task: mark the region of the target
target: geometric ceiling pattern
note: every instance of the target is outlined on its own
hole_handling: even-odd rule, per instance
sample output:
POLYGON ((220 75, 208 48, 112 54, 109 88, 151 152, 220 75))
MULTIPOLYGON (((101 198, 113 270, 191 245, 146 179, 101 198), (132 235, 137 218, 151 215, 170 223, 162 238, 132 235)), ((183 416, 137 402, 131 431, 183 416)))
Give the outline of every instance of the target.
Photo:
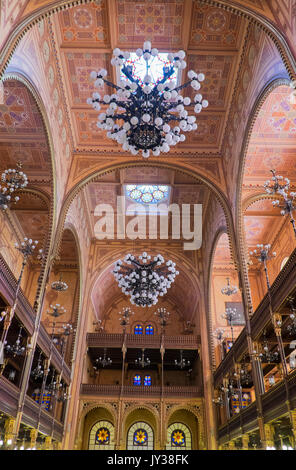
MULTIPOLYGON (((291 87, 284 85, 279 85, 268 95, 259 112, 253 128, 247 152, 243 184, 243 196, 245 200, 250 197, 259 193, 264 194, 263 183, 271 177, 270 169, 274 169, 280 175, 290 178, 292 186, 296 186, 295 144, 296 140, 296 105, 291 98, 291 87)), ((270 199, 256 201, 245 210, 244 225, 247 245, 253 247, 259 243, 272 243, 282 228, 285 218, 281 216, 279 209, 273 207, 270 199)))
POLYGON ((247 153, 244 177, 244 186, 254 185, 252 186, 261 185, 270 177, 270 170, 275 169, 277 173, 289 178, 296 185, 296 169, 295 154, 296 132, 296 105, 291 98, 291 87, 284 85, 277 87, 269 94, 261 108, 255 122, 249 144, 247 153))
MULTIPOLYGON (((89 75, 92 70, 97 70, 102 67, 106 68, 110 77, 114 80, 114 71, 110 64, 114 45, 130 51, 140 46, 146 39, 150 39, 155 47, 163 51, 185 49, 187 53, 188 67, 184 72, 183 80, 191 68, 205 73, 206 78, 202 85, 203 96, 209 100, 210 106, 198 119, 199 129, 188 136, 185 142, 170 153, 188 152, 196 154, 209 153, 216 154, 220 152, 228 112, 245 36, 246 20, 230 12, 193 2, 191 15, 187 18, 184 0, 162 0, 146 3, 133 0, 118 0, 112 3, 115 8, 111 11, 109 2, 102 0, 101 2, 79 5, 50 16, 53 32, 62 73, 62 80, 70 113, 74 137, 74 145, 77 150, 83 151, 119 153, 120 148, 106 137, 106 133, 96 128, 97 114, 86 104, 86 100, 94 91, 93 83, 89 81, 89 75)), ((103 94, 111 91, 104 87, 103 94)))
POLYGON ((30 180, 43 180, 49 181, 50 177, 50 157, 47 138, 44 126, 40 112, 33 97, 27 87, 18 81, 12 80, 8 80, 4 82, 4 97, 3 104, 0 105, 0 141, 1 169, 15 166, 18 161, 22 162, 24 170, 30 180))
MULTIPOLYGON (((169 204, 177 204, 180 206, 183 204, 202 204, 203 208, 203 217, 205 217, 209 200, 210 190, 204 185, 199 183, 195 180, 177 171, 162 169, 153 167, 151 168, 131 168, 110 173, 100 178, 97 178, 95 182, 88 184, 84 190, 89 214, 90 214, 90 226, 94 228, 96 222, 99 218, 94 216, 95 207, 99 204, 110 204, 113 208, 115 215, 117 211, 117 197, 125 195, 124 185, 133 184, 139 181, 143 184, 162 184, 170 186, 169 204)), ((126 209, 134 202, 126 199, 126 209)), ((125 223, 128 223, 128 216, 125 223)), ((92 236, 96 235, 92 232, 92 236)))

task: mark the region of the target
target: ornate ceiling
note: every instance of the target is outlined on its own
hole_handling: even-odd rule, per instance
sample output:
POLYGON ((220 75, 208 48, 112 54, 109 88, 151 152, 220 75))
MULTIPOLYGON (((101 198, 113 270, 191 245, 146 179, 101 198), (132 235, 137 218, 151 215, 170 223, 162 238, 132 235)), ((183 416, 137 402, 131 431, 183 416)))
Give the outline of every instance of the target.
POLYGON ((32 95, 26 86, 20 82, 12 80, 7 80, 4 84, 4 97, 3 104, 0 105, 0 139, 1 169, 5 169, 8 167, 14 167, 18 161, 22 162, 24 168, 31 182, 35 183, 42 182, 43 186, 50 183, 51 177, 51 169, 50 156, 47 138, 41 114, 32 95))
MULTIPOLYGON (((140 183, 143 184, 164 184, 170 186, 170 195, 169 204, 177 204, 180 206, 183 204, 203 204, 203 218, 206 218, 208 202, 209 202, 210 192, 208 188, 194 179, 177 171, 162 169, 155 167, 146 167, 136 168, 134 167, 109 173, 102 177, 96 179, 96 181, 87 185, 84 191, 87 203, 87 211, 90 215, 90 225, 92 228, 92 236, 94 236, 94 229, 96 221, 100 219, 94 215, 95 209, 98 204, 108 204, 112 206, 115 214, 117 213, 117 196, 124 196, 124 186, 128 184, 140 183)), ((126 206, 128 208, 129 202, 127 199, 126 206)), ((129 221, 127 217, 126 223, 129 221)))
MULTIPOLYGON (((80 4, 57 12, 35 25, 24 35, 11 59, 7 72, 14 75, 18 73, 30 79, 40 96, 52 141, 57 187, 57 215, 66 194, 84 178, 99 170, 108 169, 113 165, 138 163, 139 159, 123 152, 96 127, 97 115, 85 102, 94 90, 88 76, 92 70, 104 67, 115 82, 114 70, 110 65, 113 47, 133 50, 149 38, 161 51, 184 49, 187 54, 188 67, 206 73, 201 92, 211 105, 198 118, 199 128, 167 155, 149 159, 150 167, 133 167, 112 171, 90 183, 73 201, 65 222, 76 226, 82 246, 82 262, 86 270, 87 258, 83 255, 87 252, 95 223, 94 210, 97 204, 106 202, 115 205, 117 195, 121 194, 125 183, 159 183, 172 185, 171 203, 202 203, 205 223, 203 257, 209 259, 216 230, 226 227, 225 215, 209 187, 182 173, 168 168, 176 167, 186 169, 207 179, 221 191, 234 215, 242 155, 241 151, 250 118, 266 85, 276 79, 281 79, 282 85, 272 92, 261 107, 252 132, 247 152, 243 185, 243 201, 259 193, 271 167, 290 177, 296 183, 293 155, 295 144, 295 105, 289 101, 290 88, 284 82, 288 75, 280 53, 269 36, 246 17, 203 1, 179 0, 159 0, 143 2, 132 0, 99 0, 80 4), (156 168, 159 161, 165 168, 156 168)), ((23 84, 10 79, 4 82, 4 102, 0 106, 0 146, 1 162, 13 167, 20 158, 33 185, 48 183, 51 177, 50 153, 41 115, 32 96, 23 84)), ((245 214, 246 239, 249 246, 264 241, 268 242, 281 227, 282 218, 272 213, 271 202, 250 205, 245 214)), ((223 1, 225 5, 242 5, 283 26, 288 38, 293 37, 294 23, 283 20, 294 14, 294 0, 282 0, 280 7, 264 0, 251 0, 242 2, 223 1)), ((49 4, 53 7, 57 2, 23 0, 13 12, 5 0, 2 4, 1 21, 9 16, 16 22, 49 4)), ((171 294, 174 298, 183 297, 189 317, 193 311, 194 288, 188 298, 177 283, 171 294)), ((16 212, 20 225, 25 225, 33 203, 25 200, 16 212)), ((216 258, 228 262, 231 256, 228 245, 221 237, 216 258)), ((42 206, 35 208, 37 215, 30 228, 36 238, 37 224, 42 232, 42 206)), ((70 264, 73 248, 71 240, 65 240, 63 256, 70 264)), ((202 273, 201 260, 185 252, 184 256, 202 273)), ((185 286, 188 273, 179 278, 185 286)), ((8 26, 2 30, 2 39, 9 30, 8 26)), ((113 286, 106 280, 108 289, 112 292, 113 286)))

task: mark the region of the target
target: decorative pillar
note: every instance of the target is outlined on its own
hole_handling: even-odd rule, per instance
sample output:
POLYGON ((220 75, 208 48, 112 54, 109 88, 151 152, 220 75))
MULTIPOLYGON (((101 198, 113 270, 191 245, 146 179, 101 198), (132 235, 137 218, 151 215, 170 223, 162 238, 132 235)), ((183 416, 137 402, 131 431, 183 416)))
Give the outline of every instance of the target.
POLYGON ((233 440, 231 441, 229 441, 228 446, 229 450, 236 450, 235 441, 233 440))
POLYGON ((229 392, 228 388, 229 380, 226 378, 223 379, 224 397, 224 403, 226 414, 227 420, 231 419, 230 418, 230 414, 229 397, 229 392))
POLYGON ((294 449, 296 449, 296 409, 295 409, 291 411, 291 421, 292 429, 294 437, 294 449))
POLYGON ((32 430, 31 428, 30 435, 30 447, 31 449, 36 448, 36 443, 38 435, 38 430, 33 428, 32 430))
POLYGON ((45 437, 44 450, 52 450, 52 438, 51 436, 47 436, 45 437))
POLYGON ((242 450, 249 450, 249 435, 247 434, 243 434, 242 437, 242 450))
POLYGON ((274 428, 272 424, 266 424, 264 425, 266 440, 266 447, 275 447, 274 442, 274 428))
POLYGON ((15 418, 9 417, 10 418, 6 419, 4 427, 5 429, 4 441, 5 445, 10 446, 12 445, 13 441, 13 431, 15 423, 15 418))

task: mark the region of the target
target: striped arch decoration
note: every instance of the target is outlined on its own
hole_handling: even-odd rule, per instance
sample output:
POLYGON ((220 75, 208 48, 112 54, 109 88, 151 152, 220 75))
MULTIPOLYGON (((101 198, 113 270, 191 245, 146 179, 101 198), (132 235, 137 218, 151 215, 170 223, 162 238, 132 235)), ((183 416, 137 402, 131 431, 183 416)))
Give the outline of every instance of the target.
POLYGON ((127 439, 127 450, 154 450, 154 435, 152 427, 148 424, 144 422, 138 422, 133 424, 130 428, 128 432, 127 439))
POLYGON ((114 433, 114 426, 108 421, 103 420, 94 424, 90 431, 89 440, 88 450, 114 450, 115 446, 114 433))
POLYGON ((167 432, 167 437, 166 450, 192 450, 192 442, 191 433, 189 429, 185 424, 181 423, 174 423, 168 427, 167 432))

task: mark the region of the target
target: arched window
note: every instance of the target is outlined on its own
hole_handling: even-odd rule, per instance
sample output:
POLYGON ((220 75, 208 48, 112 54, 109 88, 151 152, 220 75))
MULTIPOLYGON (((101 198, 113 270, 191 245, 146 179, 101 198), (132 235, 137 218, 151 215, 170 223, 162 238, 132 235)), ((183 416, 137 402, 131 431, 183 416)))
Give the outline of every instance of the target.
POLYGON ((151 377, 150 375, 146 375, 144 378, 144 386, 151 386, 152 382, 151 377))
POLYGON ((103 420, 105 421, 100 421, 93 425, 90 432, 88 450, 114 450, 114 426, 110 422, 103 420))
POLYGON ((133 383, 134 386, 141 386, 141 376, 137 374, 137 375, 134 376, 133 383))
POLYGON ((142 325, 139 325, 139 324, 135 326, 134 330, 134 334, 137 335, 142 335, 143 333, 143 329, 142 325))
POLYGON ((166 450, 179 450, 177 449, 186 450, 192 450, 192 442, 191 433, 189 429, 185 424, 181 423, 174 423, 168 427, 167 434, 167 441, 166 450))
POLYGON ((127 450, 153 450, 154 446, 154 440, 153 431, 150 425, 144 422, 138 422, 131 426, 128 432, 127 443, 127 450))
POLYGON ((154 335, 154 327, 151 325, 147 325, 145 328, 145 334, 148 335, 154 335))

